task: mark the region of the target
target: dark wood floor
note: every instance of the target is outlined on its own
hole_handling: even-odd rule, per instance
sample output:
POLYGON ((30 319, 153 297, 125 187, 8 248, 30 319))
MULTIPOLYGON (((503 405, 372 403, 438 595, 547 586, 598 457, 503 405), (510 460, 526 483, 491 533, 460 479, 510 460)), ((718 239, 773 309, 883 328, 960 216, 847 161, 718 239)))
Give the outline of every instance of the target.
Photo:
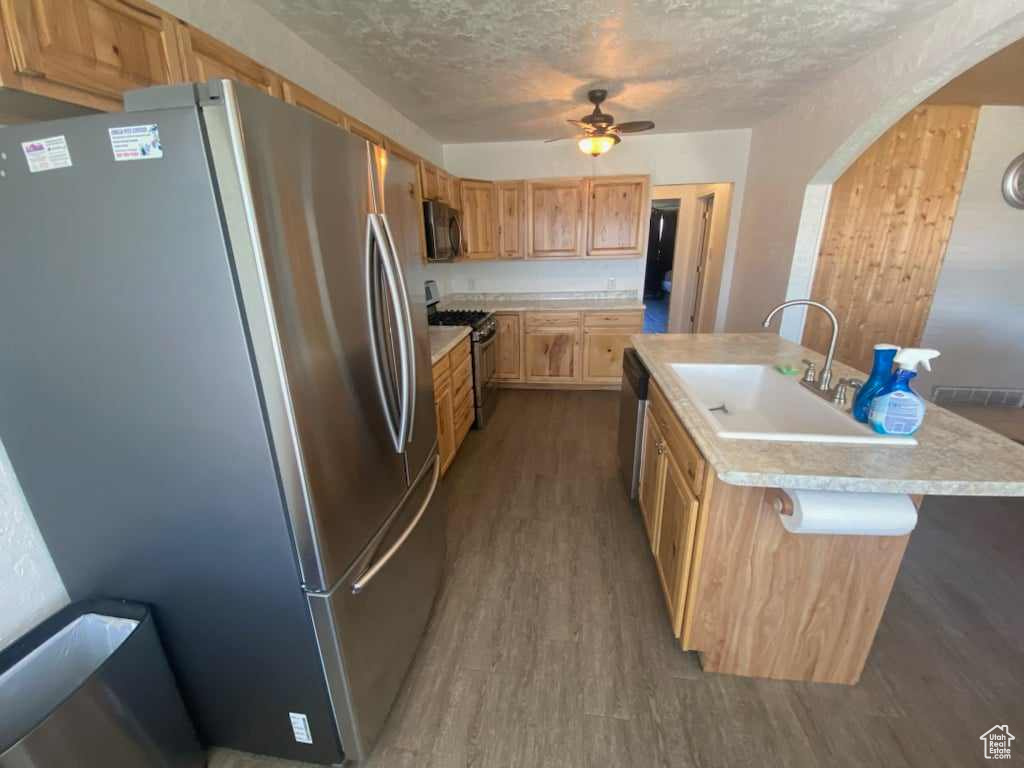
MULTIPOLYGON (((484 432, 471 432, 443 485, 449 499, 449 574, 429 631, 371 764, 374 768, 414 766, 929 766, 985 765, 979 736, 998 722, 1024 736, 1024 504, 1019 500, 929 498, 924 507, 860 686, 848 687, 744 679, 702 673, 694 654, 683 654, 672 639, 639 516, 624 498, 615 455, 616 393, 504 391, 495 420, 484 432)), ((219 753, 215 765, 249 765, 241 756, 219 753)))

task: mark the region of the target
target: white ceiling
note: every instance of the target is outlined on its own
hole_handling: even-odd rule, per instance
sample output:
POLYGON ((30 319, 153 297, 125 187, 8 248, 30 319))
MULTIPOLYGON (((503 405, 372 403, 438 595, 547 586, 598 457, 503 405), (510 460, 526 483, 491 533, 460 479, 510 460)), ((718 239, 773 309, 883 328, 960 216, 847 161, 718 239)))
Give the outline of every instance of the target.
POLYGON ((589 112, 585 94, 590 87, 606 87, 610 93, 607 109, 619 120, 652 119, 660 132, 748 127, 793 99, 796 94, 849 64, 911 23, 953 3, 948 0, 548 0, 256 0, 282 22, 441 141, 448 143, 548 138, 573 133, 563 120, 589 112))

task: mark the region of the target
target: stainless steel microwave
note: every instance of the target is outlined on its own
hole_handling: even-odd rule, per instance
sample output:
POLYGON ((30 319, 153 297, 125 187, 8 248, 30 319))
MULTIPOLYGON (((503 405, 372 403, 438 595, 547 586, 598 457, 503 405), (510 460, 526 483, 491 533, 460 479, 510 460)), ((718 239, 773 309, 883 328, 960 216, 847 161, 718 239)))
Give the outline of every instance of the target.
POLYGON ((427 260, 433 262, 447 262, 455 260, 461 252, 462 246, 461 226, 458 212, 443 203, 436 201, 424 201, 423 206, 427 246, 427 260))

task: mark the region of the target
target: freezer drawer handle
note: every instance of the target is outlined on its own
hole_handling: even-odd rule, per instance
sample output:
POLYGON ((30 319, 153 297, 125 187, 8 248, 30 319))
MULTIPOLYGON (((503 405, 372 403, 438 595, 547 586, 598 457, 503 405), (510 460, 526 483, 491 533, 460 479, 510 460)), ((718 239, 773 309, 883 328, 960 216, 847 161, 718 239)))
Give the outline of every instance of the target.
POLYGON ((352 586, 352 594, 359 594, 396 553, 415 529, 434 497, 440 475, 440 464, 439 455, 435 453, 431 486, 424 501, 411 522, 398 538, 377 561, 372 564, 355 582, 352 586))

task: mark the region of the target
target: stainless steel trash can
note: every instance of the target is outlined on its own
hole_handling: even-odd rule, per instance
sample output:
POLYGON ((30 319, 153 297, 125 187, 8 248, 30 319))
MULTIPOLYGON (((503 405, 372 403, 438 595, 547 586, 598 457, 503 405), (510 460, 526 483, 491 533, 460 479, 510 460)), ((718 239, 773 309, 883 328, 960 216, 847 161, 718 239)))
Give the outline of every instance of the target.
POLYGON ((142 604, 99 600, 71 604, 39 625, 0 654, 0 768, 84 768, 135 767, 200 768, 206 761, 162 650, 149 609, 142 604))

